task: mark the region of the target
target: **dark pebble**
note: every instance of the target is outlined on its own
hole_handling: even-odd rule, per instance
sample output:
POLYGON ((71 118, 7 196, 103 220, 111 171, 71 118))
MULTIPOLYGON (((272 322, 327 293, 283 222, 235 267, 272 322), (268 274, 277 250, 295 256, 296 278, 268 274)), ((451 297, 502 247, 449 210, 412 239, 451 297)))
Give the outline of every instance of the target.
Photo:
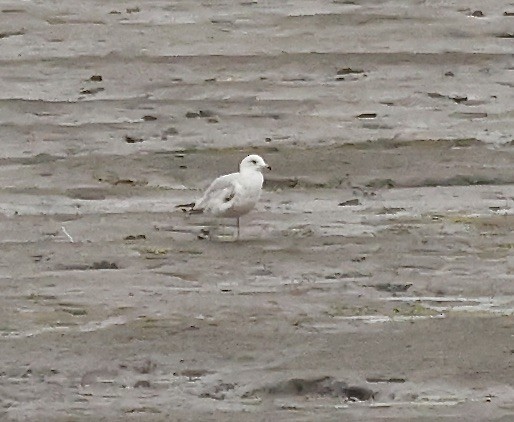
POLYGON ((150 382, 146 380, 139 380, 134 384, 134 388, 150 388, 151 386, 150 382))
POLYGON ((83 89, 79 92, 82 94, 89 95, 97 94, 95 93, 101 92, 105 90, 103 87, 97 87, 99 88, 89 89, 83 89))
POLYGON ((101 269, 119 269, 118 265, 116 263, 107 261, 105 260, 101 260, 103 261, 93 263, 90 267, 92 269, 96 269, 94 270, 101 269))
POLYGON ((353 206, 360 205, 360 202, 358 198, 353 198, 355 199, 349 199, 351 200, 344 201, 338 204, 338 206, 353 206))
POLYGON ((460 103, 468 100, 468 97, 466 96, 454 96, 456 97, 451 97, 451 99, 457 103, 460 103))
POLYGON ((124 240, 135 240, 146 239, 146 236, 144 234, 141 234, 137 235, 129 235, 124 238, 124 240))
POLYGON ((344 68, 340 69, 337 71, 337 75, 341 75, 356 74, 360 74, 364 73, 364 71, 360 69, 354 69, 347 67, 349 68, 344 68))
POLYGON ((357 116, 356 117, 360 119, 372 119, 377 117, 377 114, 375 113, 362 113, 357 116))
POLYGON ((350 386, 346 388, 345 387, 344 392, 349 399, 355 399, 361 401, 366 401, 372 399, 374 395, 374 392, 368 388, 356 386, 350 386))
POLYGON ((132 136, 126 135, 125 134, 124 140, 128 143, 139 143, 143 142, 143 139, 141 138, 137 138, 132 136))
POLYGON ((412 283, 403 284, 397 283, 381 283, 374 286, 376 290, 389 292, 393 293, 400 292, 404 292, 408 290, 412 285, 412 283))

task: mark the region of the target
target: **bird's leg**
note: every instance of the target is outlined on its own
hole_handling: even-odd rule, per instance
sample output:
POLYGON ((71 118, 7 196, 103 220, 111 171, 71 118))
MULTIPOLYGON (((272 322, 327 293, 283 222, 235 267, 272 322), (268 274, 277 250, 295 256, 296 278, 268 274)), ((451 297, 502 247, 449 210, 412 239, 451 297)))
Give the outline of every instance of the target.
POLYGON ((241 218, 237 217, 237 240, 239 240, 240 232, 240 219, 241 218))

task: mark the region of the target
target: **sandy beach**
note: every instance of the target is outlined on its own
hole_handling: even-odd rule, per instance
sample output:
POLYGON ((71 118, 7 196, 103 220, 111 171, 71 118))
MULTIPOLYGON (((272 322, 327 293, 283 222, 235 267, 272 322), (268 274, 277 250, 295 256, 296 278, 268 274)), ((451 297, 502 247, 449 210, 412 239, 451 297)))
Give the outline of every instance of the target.
POLYGON ((510 1, 337 0, 267 1, 66 1, 0 1, 0 182, 0 419, 8 421, 413 421, 514 421, 514 153, 514 3, 510 1), (234 220, 184 214, 175 205, 195 200, 214 177, 236 170, 242 157, 259 153, 274 170, 266 173, 262 198, 255 210, 241 219, 241 240, 234 241, 234 220), (221 228, 224 235, 207 240, 206 231, 221 228))

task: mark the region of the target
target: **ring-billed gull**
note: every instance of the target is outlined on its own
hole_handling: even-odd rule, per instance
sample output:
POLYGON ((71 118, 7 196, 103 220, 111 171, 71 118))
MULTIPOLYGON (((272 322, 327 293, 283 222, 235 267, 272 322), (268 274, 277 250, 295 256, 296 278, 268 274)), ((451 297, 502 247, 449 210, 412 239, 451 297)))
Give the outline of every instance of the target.
POLYGON ((244 158, 241 162, 239 168, 239 172, 232 173, 218 177, 212 182, 203 195, 194 204, 180 205, 178 207, 191 206, 191 213, 209 213, 215 216, 222 217, 231 217, 237 219, 237 237, 239 240, 240 228, 240 217, 253 209, 260 197, 264 179, 261 171, 272 168, 259 155, 253 154, 244 158))

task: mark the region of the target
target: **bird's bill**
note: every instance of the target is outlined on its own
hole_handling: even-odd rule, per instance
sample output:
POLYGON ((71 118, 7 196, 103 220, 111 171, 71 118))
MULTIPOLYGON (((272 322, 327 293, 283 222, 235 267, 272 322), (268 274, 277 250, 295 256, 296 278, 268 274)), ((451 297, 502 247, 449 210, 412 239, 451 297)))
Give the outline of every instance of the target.
POLYGON ((266 164, 265 164, 264 168, 269 171, 271 171, 271 169, 272 169, 270 165, 266 164))

